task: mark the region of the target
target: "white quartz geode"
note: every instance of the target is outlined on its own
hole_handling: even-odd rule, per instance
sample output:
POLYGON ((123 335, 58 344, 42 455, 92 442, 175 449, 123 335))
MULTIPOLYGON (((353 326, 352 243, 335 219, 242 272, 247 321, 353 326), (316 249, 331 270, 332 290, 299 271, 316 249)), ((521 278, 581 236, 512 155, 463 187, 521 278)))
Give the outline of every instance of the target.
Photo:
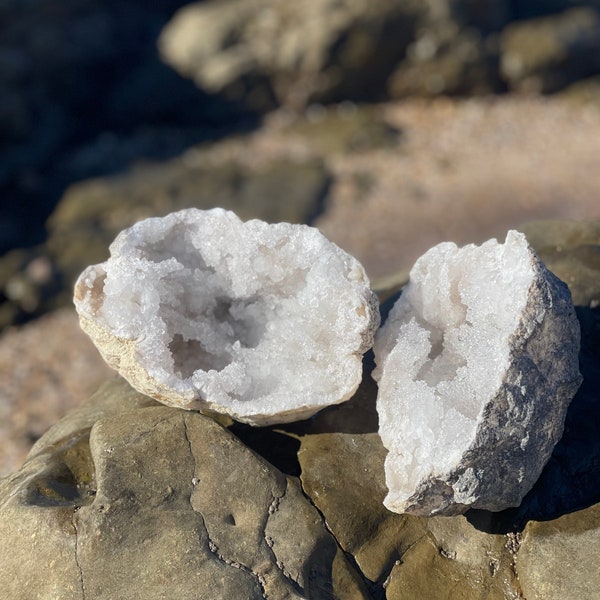
POLYGON ((510 230, 503 245, 492 239, 480 246, 470 245, 459 249, 454 243, 443 243, 431 249, 415 263, 409 281, 376 337, 374 349, 377 366, 373 374, 379 385, 377 404, 380 437, 388 451, 385 463, 386 482, 389 491, 384 503, 391 511, 425 516, 461 514, 471 507, 496 511, 518 504, 534 484, 563 431, 566 410, 581 381, 578 364, 580 330, 568 288, 545 267, 530 248, 523 234, 510 230))
POLYGON ((257 425, 285 422, 306 418, 327 405, 338 403, 350 398, 362 379, 362 354, 371 347, 379 321, 378 303, 360 262, 326 239, 316 228, 285 223, 270 224, 257 220, 242 222, 234 213, 220 209, 205 211, 190 208, 161 218, 149 218, 120 233, 110 247, 111 256, 106 262, 86 268, 75 285, 74 300, 82 328, 91 337, 106 361, 138 390, 166 404, 187 409, 203 409, 227 414, 238 420, 257 425))

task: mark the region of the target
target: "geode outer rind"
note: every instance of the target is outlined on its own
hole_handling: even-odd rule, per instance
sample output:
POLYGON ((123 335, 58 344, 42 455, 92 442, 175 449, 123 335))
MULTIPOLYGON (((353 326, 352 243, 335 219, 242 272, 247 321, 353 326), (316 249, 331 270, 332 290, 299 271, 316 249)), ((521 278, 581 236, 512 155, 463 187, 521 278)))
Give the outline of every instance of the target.
POLYGON ((218 412, 257 426, 306 418, 327 405, 350 399, 362 377, 362 354, 371 347, 379 321, 378 304, 361 264, 311 227, 282 223, 272 225, 256 220, 243 223, 230 211, 189 209, 160 218, 148 219, 122 232, 111 246, 111 258, 104 263, 87 268, 76 283, 74 300, 83 330, 92 338, 105 360, 138 390, 166 404, 182 408, 218 412))
MULTIPOLYGON (((530 248, 529 257, 534 275, 517 327, 508 340, 510 360, 497 393, 485 403, 479 415, 474 437, 451 469, 432 470, 420 479, 410 496, 399 501, 394 499, 391 488, 384 503, 392 511, 423 516, 460 514, 471 508, 499 511, 519 504, 538 478, 554 447, 562 435, 567 409, 582 380, 578 367, 580 331, 568 287, 548 270, 530 248)), ((395 467, 389 453, 386 462, 386 481, 395 467)), ((375 351, 378 365, 383 362, 376 340, 375 351)), ((380 398, 377 402, 381 420, 382 415, 380 398)))

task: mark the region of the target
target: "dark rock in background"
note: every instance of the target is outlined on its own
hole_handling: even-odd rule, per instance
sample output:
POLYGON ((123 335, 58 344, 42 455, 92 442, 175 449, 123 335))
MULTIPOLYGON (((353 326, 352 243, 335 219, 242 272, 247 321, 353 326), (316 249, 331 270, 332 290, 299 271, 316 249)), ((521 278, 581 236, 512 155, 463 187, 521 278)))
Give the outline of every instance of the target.
POLYGON ((49 309, 48 300, 61 293, 64 288, 63 281, 54 264, 43 248, 37 248, 25 248, 13 250, 0 257, 0 329, 12 324, 17 324, 25 318, 44 313, 49 309))
POLYGON ((550 16, 510 24, 501 34, 501 74, 511 89, 529 92, 545 93, 557 91, 578 80, 600 72, 600 10, 587 7, 580 7, 550 16))
POLYGON ((203 89, 220 93, 263 113, 283 104, 299 111, 312 103, 385 100, 410 96, 463 95, 498 93, 507 89, 534 92, 553 92, 578 79, 600 71, 598 44, 598 2, 513 2, 430 0, 423 2, 369 2, 350 0, 334 3, 324 0, 306 5, 276 3, 271 0, 210 0, 191 4, 177 12, 161 34, 159 43, 164 60, 203 89))
POLYGON ((402 61, 390 76, 388 83, 388 93, 391 98, 402 98, 412 95, 426 96, 484 94, 502 91, 503 85, 497 74, 498 54, 496 44, 485 37, 476 28, 466 28, 459 31, 455 23, 453 27, 442 26, 431 28, 425 28, 408 50, 406 59, 402 61))
POLYGON ((417 95, 488 93, 502 89, 497 74, 497 49, 487 39, 488 34, 499 30, 510 18, 508 4, 487 2, 463 3, 431 0, 427 2, 366 2, 347 0, 334 4, 327 0, 307 5, 287 5, 266 0, 238 1, 222 3, 212 1, 193 4, 179 11, 161 34, 160 45, 164 59, 181 73, 193 79, 201 88, 219 92, 264 112, 276 103, 300 109, 314 102, 368 101, 417 95), (204 30, 219 31, 214 36, 204 36, 204 30), (270 92, 256 95, 256 89, 268 88, 270 92))
POLYGON ((600 2, 597 0, 514 0, 511 2, 513 18, 517 20, 528 19, 559 12, 572 8, 582 6, 591 6, 600 7, 600 2))
POLYGON ((273 2, 269 0, 232 0, 221 2, 209 1, 189 5, 177 13, 161 34, 159 44, 164 60, 184 75, 193 79, 199 87, 223 94, 263 112, 282 104, 299 110, 314 102, 334 102, 342 99, 360 101, 383 99, 386 78, 413 38, 417 20, 424 7, 416 1, 403 2, 348 0, 340 2, 321 0, 307 4, 273 2))
POLYGON ((53 0, 35 0, 31 2, 3 2, 0 11, 0 193, 2 197, 0 212, 0 253, 16 246, 31 245, 44 240, 43 224, 67 184, 75 180, 121 170, 135 159, 142 157, 160 159, 175 155, 194 142, 219 135, 225 126, 228 130, 248 118, 249 113, 197 89, 159 61, 155 42, 161 28, 183 1, 165 0, 149 3, 138 0, 114 1, 74 0, 58 3, 53 0))
POLYGON ((416 28, 414 40, 408 47, 406 54, 396 65, 387 82, 388 95, 392 98, 402 98, 412 95, 424 96, 486 94, 504 91, 504 85, 498 74, 498 54, 497 33, 512 19, 510 3, 481 0, 470 2, 454 2, 447 0, 427 0, 427 10, 416 28))

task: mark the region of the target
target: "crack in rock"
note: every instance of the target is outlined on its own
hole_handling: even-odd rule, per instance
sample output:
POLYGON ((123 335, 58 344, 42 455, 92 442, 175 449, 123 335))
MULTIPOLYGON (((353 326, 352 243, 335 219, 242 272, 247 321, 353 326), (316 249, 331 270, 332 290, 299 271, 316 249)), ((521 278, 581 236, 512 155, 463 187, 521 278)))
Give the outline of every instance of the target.
POLYGON ((282 473, 273 479, 273 474, 264 465, 262 468, 270 479, 268 486, 271 492, 259 509, 255 532, 262 537, 264 544, 260 542, 255 554, 247 557, 240 561, 234 548, 227 546, 220 548, 217 539, 220 543, 218 530, 212 531, 211 520, 207 523, 205 515, 195 507, 194 490, 200 483, 203 474, 197 470, 203 467, 198 461, 192 441, 194 438, 192 430, 188 429, 193 424, 188 421, 191 415, 182 415, 184 433, 193 463, 189 478, 191 489, 189 501, 195 512, 201 517, 208 540, 208 549, 222 564, 239 570, 255 578, 264 599, 281 600, 285 598, 305 598, 303 587, 299 581, 301 574, 296 572, 294 568, 289 568, 285 561, 280 558, 277 551, 278 534, 267 535, 269 519, 278 513, 292 483, 282 473))
POLYGON ((272 500, 268 508, 265 520, 262 525, 262 535, 269 552, 276 566, 282 574, 288 581, 296 593, 302 594, 302 588, 300 584, 286 568, 283 561, 279 560, 274 549, 276 544, 275 540, 266 534, 266 531, 270 517, 274 515, 279 509, 281 501, 284 499, 287 493, 289 483, 286 479, 286 485, 281 496, 272 496, 272 500))
POLYGON ((396 559, 392 564, 388 571, 388 573, 384 580, 382 584, 381 584, 383 589, 386 590, 389 585, 390 584, 393 571, 396 566, 400 566, 402 563, 401 559, 396 559))
POLYGON ((402 563, 402 556, 416 544, 419 540, 410 545, 397 560, 392 561, 385 578, 382 578, 377 581, 373 581, 366 576, 356 560, 356 558, 352 552, 346 550, 337 537, 328 522, 324 514, 304 488, 304 484, 300 476, 298 482, 300 486, 300 490, 306 499, 310 503, 320 516, 324 526, 334 540, 338 547, 352 567, 361 578, 368 590, 372 598, 385 599, 385 588, 389 583, 394 567, 402 563))
MULTIPOLYGON (((199 479, 196 473, 197 465, 195 456, 192 448, 192 444, 188 432, 188 428, 186 416, 185 414, 182 414, 182 420, 184 428, 184 433, 188 446, 190 455, 193 461, 192 476, 191 480, 193 486, 197 485, 196 480, 199 484, 199 479)), ((191 495, 190 493, 190 506, 191 504, 191 495)))
POLYGON ((520 599, 524 599, 523 591, 522 591, 517 568, 517 557, 523 540, 521 532, 515 531, 517 532, 510 532, 505 535, 506 539, 504 546, 511 555, 510 568, 514 576, 517 588, 518 598, 520 599))
MULTIPOLYGON (((129 443, 134 444, 139 443, 139 441, 154 433, 157 428, 164 423, 169 421, 173 418, 170 414, 169 416, 163 418, 157 421, 149 427, 141 432, 134 438, 130 439, 129 443)), ((113 448, 110 453, 115 450, 113 448)))
POLYGON ((76 511, 74 511, 71 520, 71 525, 73 529, 75 538, 74 541, 74 555, 76 566, 78 571, 80 584, 81 588, 82 600, 85 600, 86 596, 84 580, 83 574, 83 570, 79 560, 78 548, 78 544, 79 540, 78 531, 76 521, 76 511))
POLYGON ((249 575, 253 576, 256 580, 264 600, 270 600, 265 589, 265 580, 262 576, 243 564, 233 560, 229 560, 221 554, 218 547, 211 538, 203 518, 202 518, 208 541, 208 547, 212 554, 222 563, 230 567, 238 569, 249 575))
MULTIPOLYGON (((213 555, 222 563, 229 567, 235 568, 240 570, 255 578, 264 600, 269 600, 268 596, 265 589, 265 581, 264 577, 257 573, 247 566, 239 562, 227 558, 221 554, 218 547, 211 538, 206 523, 202 514, 193 509, 200 517, 208 540, 208 548, 213 555)), ((190 480, 193 487, 199 484, 200 480, 197 473, 197 463, 190 438, 188 432, 187 415, 182 415, 182 419, 184 428, 184 433, 193 462, 192 476, 190 480)), ((192 499, 193 489, 190 498, 190 505, 192 505, 192 499)))
POLYGON ((394 560, 391 560, 383 576, 379 580, 379 581, 383 580, 381 584, 382 588, 385 590, 388 586, 391 580, 394 568, 403 564, 403 560, 404 556, 420 543, 421 543, 423 539, 427 537, 427 532, 419 537, 414 541, 400 553, 394 553, 399 557, 394 560))
MULTIPOLYGON (((301 478, 299 476, 298 481, 301 493, 313 507, 317 512, 321 519, 326 529, 335 541, 339 549, 356 572, 362 579, 369 592, 370 596, 374 599, 379 600, 385 600, 385 591, 380 581, 373 581, 367 577, 358 564, 356 558, 350 551, 346 551, 333 530, 330 526, 324 514, 315 503, 310 495, 306 492, 301 478)), ((388 580, 392 571, 397 562, 401 562, 401 560, 392 563, 387 578, 388 580)))

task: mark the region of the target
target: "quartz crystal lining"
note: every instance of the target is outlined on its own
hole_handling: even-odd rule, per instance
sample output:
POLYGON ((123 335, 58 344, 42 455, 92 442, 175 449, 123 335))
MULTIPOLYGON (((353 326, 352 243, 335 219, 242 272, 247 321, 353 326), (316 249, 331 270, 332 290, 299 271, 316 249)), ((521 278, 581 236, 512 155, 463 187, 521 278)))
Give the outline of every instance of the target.
POLYGON ((84 270, 75 287, 75 303, 82 325, 108 361, 137 389, 168 404, 185 408, 214 410, 257 425, 305 418, 324 406, 346 400, 352 395, 362 377, 362 354, 370 347, 379 321, 377 302, 361 264, 311 227, 284 223, 268 224, 258 220, 243 222, 232 213, 218 208, 208 211, 189 209, 160 218, 147 219, 122 232, 112 244, 110 260, 84 270))
POLYGON ((580 382, 577 361, 580 332, 567 288, 540 263, 522 234, 510 231, 503 245, 492 239, 479 247, 472 245, 461 248, 450 242, 437 245, 420 258, 412 269, 409 282, 375 339, 376 368, 373 375, 379 384, 377 407, 380 419, 380 435, 388 452, 385 467, 389 492, 385 502, 391 510, 425 515, 462 513, 471 506, 496 510, 517 504, 534 483, 562 431, 566 409, 580 382))

